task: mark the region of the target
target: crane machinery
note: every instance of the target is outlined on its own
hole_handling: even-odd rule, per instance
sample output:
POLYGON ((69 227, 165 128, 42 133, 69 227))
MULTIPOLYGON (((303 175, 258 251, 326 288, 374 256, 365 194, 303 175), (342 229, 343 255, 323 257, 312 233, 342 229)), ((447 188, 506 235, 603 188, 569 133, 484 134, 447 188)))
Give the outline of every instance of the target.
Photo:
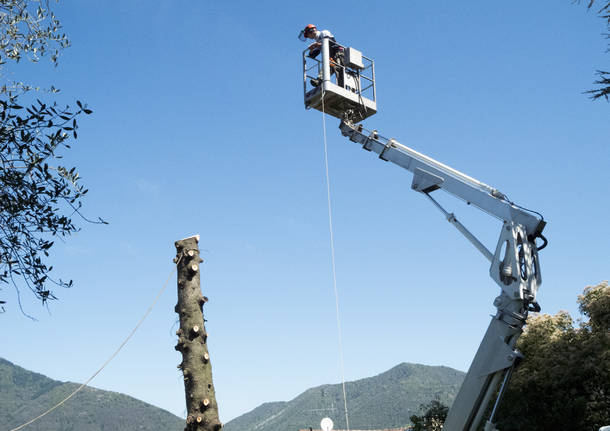
POLYGON ((340 130, 343 135, 366 150, 377 154, 381 160, 393 163, 411 172, 413 176, 411 188, 422 194, 438 208, 449 222, 457 228, 490 263, 489 274, 501 289, 493 303, 497 310, 491 321, 446 419, 443 429, 447 431, 475 431, 485 418, 485 431, 497 431, 494 421, 497 409, 514 368, 523 356, 515 346, 525 324, 529 312, 541 311, 535 297, 542 280, 538 252, 548 244, 542 233, 546 223, 540 214, 517 205, 496 189, 391 139, 383 138, 376 130, 368 131, 359 122, 377 113, 374 62, 352 47, 341 47, 340 59, 329 59, 329 39, 322 39, 321 59, 310 58, 305 49, 303 56, 304 100, 306 109, 314 108, 340 119, 340 130), (501 220, 502 224, 497 244, 493 253, 452 214, 442 206, 434 196, 438 191, 444 191, 501 220))

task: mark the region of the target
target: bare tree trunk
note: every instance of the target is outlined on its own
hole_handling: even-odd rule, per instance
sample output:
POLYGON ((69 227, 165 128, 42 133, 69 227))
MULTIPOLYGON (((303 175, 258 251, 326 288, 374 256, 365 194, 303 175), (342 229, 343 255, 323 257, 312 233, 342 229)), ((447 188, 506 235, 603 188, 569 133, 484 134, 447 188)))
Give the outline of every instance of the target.
POLYGON ((204 326, 203 306, 207 299, 201 292, 199 264, 204 261, 200 258, 198 245, 199 235, 176 241, 178 269, 178 302, 174 310, 179 314, 180 328, 177 332, 179 338, 175 349, 183 354, 183 362, 177 367, 183 370, 187 409, 188 413, 185 431, 219 431, 222 427, 218 415, 218 409, 213 385, 210 359, 207 344, 207 333, 204 326))

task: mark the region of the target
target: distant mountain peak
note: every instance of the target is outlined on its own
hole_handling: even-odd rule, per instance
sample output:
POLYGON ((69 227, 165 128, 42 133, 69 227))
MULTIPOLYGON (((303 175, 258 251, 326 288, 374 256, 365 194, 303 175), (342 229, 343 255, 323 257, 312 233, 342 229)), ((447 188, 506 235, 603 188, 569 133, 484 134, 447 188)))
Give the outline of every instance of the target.
MULTIPOLYGON (((437 397, 449 405, 457 393, 465 374, 460 371, 444 366, 429 366, 420 364, 402 363, 377 375, 346 383, 347 400, 350 429, 403 431, 409 423, 409 416, 420 413, 420 406, 437 397)), ((308 430, 318 427, 322 418, 328 416, 332 417, 336 429, 346 428, 342 388, 342 384, 326 384, 308 389, 289 402, 265 403, 251 411, 227 423, 223 431, 267 431, 308 430)))
MULTIPOLYGON (((27 427, 27 431, 64 431, 68 429, 83 431, 99 431, 103 430, 124 431, 139 431, 143 429, 150 431, 182 431, 184 427, 184 420, 166 411, 123 394, 90 387, 86 387, 58 409, 27 427)), ((26 370, 0 357, 0 424, 10 429, 19 426, 53 406, 80 385, 74 383, 57 381, 38 373, 26 370)))

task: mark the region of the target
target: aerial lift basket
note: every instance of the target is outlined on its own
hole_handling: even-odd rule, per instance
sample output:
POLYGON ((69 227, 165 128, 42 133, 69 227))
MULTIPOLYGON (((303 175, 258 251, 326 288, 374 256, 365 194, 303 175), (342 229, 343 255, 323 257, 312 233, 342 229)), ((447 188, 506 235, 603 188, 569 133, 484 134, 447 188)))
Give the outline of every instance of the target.
POLYGON ((306 109, 314 108, 341 119, 348 116, 352 122, 356 123, 361 121, 377 112, 375 80, 374 64, 373 60, 363 56, 361 52, 351 47, 344 47, 325 37, 322 41, 320 59, 309 57, 309 49, 303 50, 304 101, 306 109))

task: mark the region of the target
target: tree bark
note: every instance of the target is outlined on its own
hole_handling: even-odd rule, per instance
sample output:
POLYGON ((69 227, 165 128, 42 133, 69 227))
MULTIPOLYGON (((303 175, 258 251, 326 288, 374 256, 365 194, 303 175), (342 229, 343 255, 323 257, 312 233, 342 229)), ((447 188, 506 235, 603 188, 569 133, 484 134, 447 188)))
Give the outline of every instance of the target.
POLYGON ((177 250, 176 262, 178 263, 178 302, 174 310, 179 314, 180 328, 177 332, 178 342, 174 349, 182 353, 183 361, 178 367, 183 371, 187 409, 188 413, 185 431, 218 431, 223 427, 219 419, 218 410, 212 378, 212 372, 210 358, 207 346, 207 333, 204 326, 203 307, 207 299, 202 293, 200 285, 200 273, 199 264, 204 261, 200 258, 198 245, 199 235, 176 241, 175 245, 177 250))

